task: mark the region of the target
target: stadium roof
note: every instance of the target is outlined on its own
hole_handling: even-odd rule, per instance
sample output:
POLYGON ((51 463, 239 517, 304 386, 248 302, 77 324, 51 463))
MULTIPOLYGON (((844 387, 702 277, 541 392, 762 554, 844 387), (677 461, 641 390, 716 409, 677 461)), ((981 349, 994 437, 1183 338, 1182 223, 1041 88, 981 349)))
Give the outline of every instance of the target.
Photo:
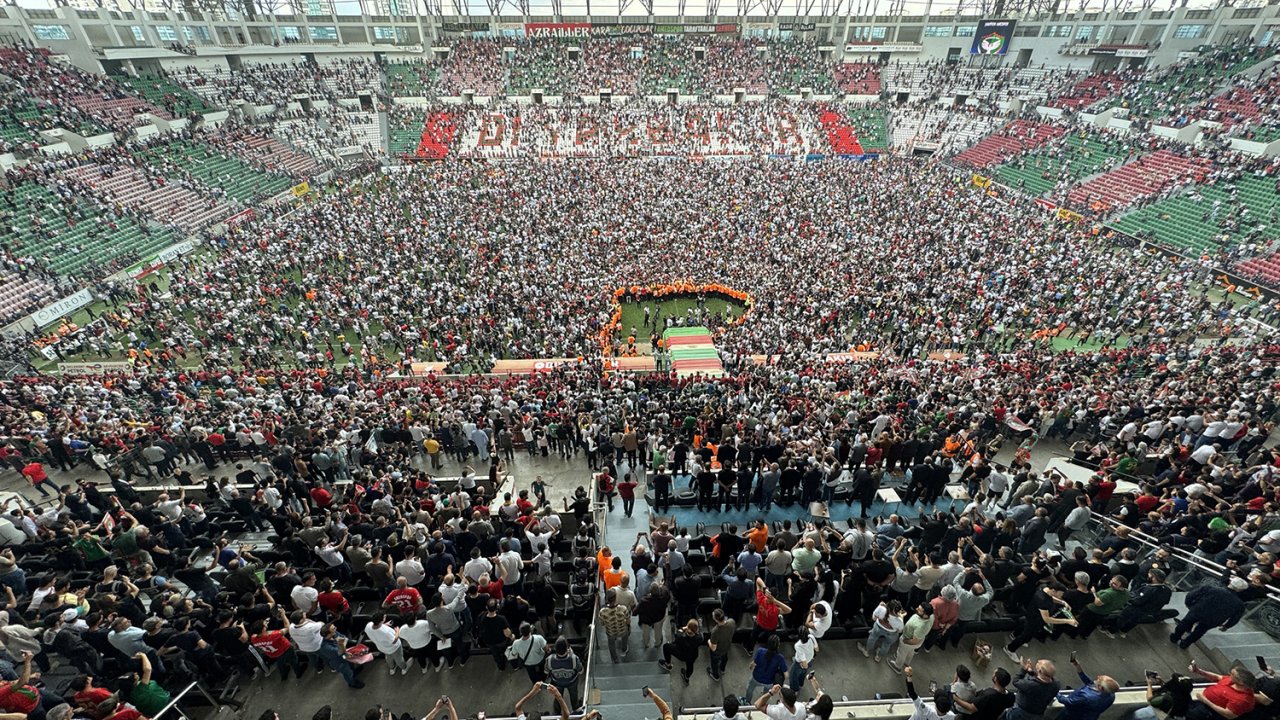
MULTIPOLYGON (((810 13, 817 14, 820 4, 803 0, 653 0, 651 13, 655 16, 679 15, 682 5, 685 18, 706 17, 709 8, 718 8, 718 17, 759 16, 793 17, 810 13)), ((858 17, 877 17, 877 21, 887 21, 888 17, 929 15, 932 21, 944 16, 983 14, 984 6, 990 7, 990 0, 847 0, 831 0, 826 6, 839 9, 834 15, 851 14, 858 17)), ((1209 8, 1225 4, 1235 8, 1265 5, 1264 0, 1241 0, 1237 2, 1210 0, 1062 0, 1061 11, 1157 10, 1168 10, 1180 7, 1209 8)), ((422 0, 381 0, 374 9, 375 0, 301 0, 301 4, 315 5, 314 15, 330 14, 343 15, 384 14, 386 5, 396 6, 399 14, 429 13, 422 0)), ((562 16, 579 16, 643 18, 650 15, 642 3, 613 0, 558 0, 562 16)), ((139 4, 162 12, 164 3, 158 0, 83 0, 86 4, 110 7, 118 3, 123 10, 131 10, 139 4)), ((491 16, 487 0, 459 0, 472 17, 481 18, 491 16)), ((554 14, 553 0, 527 0, 530 16, 549 16, 554 14)), ((19 7, 46 8, 53 6, 57 0, 16 0, 19 7)), ((502 13, 519 14, 515 4, 509 0, 510 10, 504 9, 502 13)), ((451 12, 453 4, 445 2, 446 12, 451 12)), ((287 7, 282 7, 281 14, 291 12, 287 7)))

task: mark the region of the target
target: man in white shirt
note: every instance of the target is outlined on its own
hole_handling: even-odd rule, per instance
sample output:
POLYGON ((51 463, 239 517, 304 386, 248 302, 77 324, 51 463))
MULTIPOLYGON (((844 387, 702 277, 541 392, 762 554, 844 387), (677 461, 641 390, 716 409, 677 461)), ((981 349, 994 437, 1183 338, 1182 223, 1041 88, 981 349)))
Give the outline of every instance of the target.
POLYGON ((463 569, 463 575, 474 583, 484 574, 493 574, 494 569, 492 563, 486 558, 482 557, 481 552, 479 548, 472 548, 471 559, 468 560, 463 569))
POLYGON ((798 631, 798 638, 793 646, 794 652, 793 661, 789 673, 790 686, 792 690, 798 692, 806 676, 811 670, 814 658, 819 649, 818 641, 811 633, 807 627, 801 627, 798 631))
POLYGON ((1190 460, 1203 466, 1212 464, 1213 459, 1219 454, 1220 448, 1215 444, 1206 444, 1198 446, 1191 454, 1190 460))
POLYGON ((524 564, 519 553, 511 548, 505 539, 502 544, 504 551, 497 557, 501 578, 506 589, 513 594, 519 594, 521 589, 522 571, 524 564))
POLYGON ((1142 430, 1145 437, 1152 443, 1157 442, 1163 435, 1165 431, 1165 422, 1159 419, 1154 419, 1145 425, 1142 430))
POLYGON ((377 613, 364 629, 365 633, 387 660, 390 675, 394 675, 398 668, 403 676, 408 672, 409 664, 403 653, 403 646, 399 637, 399 629, 393 628, 387 624, 387 617, 385 613, 377 613))
MULTIPOLYGON (((325 626, 323 622, 306 618, 296 618, 290 627, 288 634, 295 644, 299 652, 312 656, 319 652, 323 639, 322 634, 325 626)), ((322 671, 324 664, 314 657, 312 665, 322 671)))
POLYGON ((1138 432, 1138 425, 1134 422, 1130 421, 1124 425, 1118 433, 1116 437, 1118 441, 1126 445, 1134 440, 1138 432))
POLYGON ((1195 444, 1197 448, 1201 446, 1216 443, 1228 423, 1224 420, 1220 419, 1218 415, 1214 414, 1208 422, 1203 432, 1195 444))
POLYGON ((827 601, 821 600, 812 605, 809 612, 806 624, 815 640, 821 639, 830 628, 833 621, 833 611, 831 606, 827 601))
POLYGON ((394 566, 395 575, 406 579, 409 586, 415 587, 421 583, 425 578, 426 574, 422 564, 417 558, 416 551, 413 547, 407 548, 405 557, 394 566))
POLYGON ((755 701, 755 711, 765 714, 768 720, 804 720, 807 716, 807 708, 796 701, 796 693, 788 687, 774 685, 770 690, 755 701), (770 705, 770 699, 778 701, 770 705))
POLYGON ((902 669, 906 682, 907 693, 914 705, 915 709, 909 720, 954 720, 956 716, 953 710, 950 695, 943 693, 939 693, 934 696, 933 702, 926 702, 920 698, 913 685, 913 675, 911 666, 907 666, 902 669))
POLYGON ((169 493, 161 493, 157 500, 155 507, 156 512, 170 522, 178 522, 182 515, 183 509, 183 501, 185 497, 185 489, 181 489, 178 499, 170 499, 169 493))
POLYGON ((452 604, 454 600, 466 593, 466 585, 461 582, 457 582, 458 578, 451 572, 446 574, 442 582, 437 589, 446 605, 452 604))
POLYGON ((558 513, 551 509, 546 516, 541 519, 541 526, 545 531, 554 535, 560 531, 562 527, 562 521, 558 513))
POLYGON ((294 586, 290 594, 290 598, 295 609, 300 610, 305 614, 310 615, 317 608, 318 592, 315 587, 316 577, 314 573, 308 572, 302 577, 302 584, 294 586))

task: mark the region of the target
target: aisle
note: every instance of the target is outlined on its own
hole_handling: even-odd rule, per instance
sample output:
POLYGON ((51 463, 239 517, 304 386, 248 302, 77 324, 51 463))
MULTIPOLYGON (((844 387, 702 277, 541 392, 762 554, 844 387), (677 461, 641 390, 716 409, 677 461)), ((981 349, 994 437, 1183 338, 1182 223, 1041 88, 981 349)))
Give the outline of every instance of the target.
MULTIPOLYGON (((607 715, 609 720, 652 720, 658 717, 656 706, 641 694, 641 688, 648 686, 670 703, 673 702, 671 676, 659 667, 660 650, 656 648, 643 649, 640 629, 634 622, 629 644, 629 653, 617 664, 612 662, 603 628, 597 628, 597 644, 592 663, 592 685, 599 690, 599 706, 607 715)), ((603 541, 613 552, 628 561, 638 533, 648 531, 650 510, 642 495, 642 487, 637 489, 637 500, 632 519, 623 515, 621 500, 615 499, 614 511, 608 514, 603 541)), ((620 464, 619 472, 626 472, 630 469, 620 464)))

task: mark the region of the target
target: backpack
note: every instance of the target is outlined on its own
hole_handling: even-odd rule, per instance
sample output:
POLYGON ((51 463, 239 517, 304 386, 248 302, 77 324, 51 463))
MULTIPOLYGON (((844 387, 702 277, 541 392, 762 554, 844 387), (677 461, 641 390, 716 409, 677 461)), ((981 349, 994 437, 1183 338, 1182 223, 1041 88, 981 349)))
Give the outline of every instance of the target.
POLYGON ((565 656, 553 655, 548 658, 547 665, 548 675, 554 684, 564 686, 572 685, 578 679, 582 666, 576 654, 571 651, 565 656))

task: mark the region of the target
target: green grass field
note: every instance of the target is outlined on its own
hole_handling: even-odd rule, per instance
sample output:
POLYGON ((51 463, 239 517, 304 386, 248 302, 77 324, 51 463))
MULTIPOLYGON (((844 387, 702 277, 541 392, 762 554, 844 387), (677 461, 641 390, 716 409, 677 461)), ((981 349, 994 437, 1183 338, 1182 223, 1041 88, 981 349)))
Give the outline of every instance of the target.
MULTIPOLYGON (((625 302, 621 304, 622 312, 619 337, 623 341, 633 326, 636 330, 637 345, 642 353, 647 353, 650 346, 648 340, 651 328, 642 327, 644 318, 644 307, 650 303, 632 302, 625 302)), ((730 317, 739 318, 746 308, 743 304, 727 298, 712 295, 707 298, 705 305, 706 309, 713 317, 718 315, 722 320, 715 325, 724 325, 730 317)), ((663 327, 663 320, 668 317, 684 317, 691 308, 697 313, 697 301, 692 298, 677 298, 659 302, 656 306, 659 328, 663 327)), ((692 324, 702 324, 696 319, 692 324)))
POLYGON ((1079 344, 1076 337, 1072 335, 1067 337, 1056 337, 1051 340, 1051 346, 1056 351, 1062 351, 1091 352, 1106 348, 1122 349, 1128 346, 1130 340, 1128 336, 1120 336, 1114 346, 1107 346, 1093 336, 1087 343, 1079 344))

